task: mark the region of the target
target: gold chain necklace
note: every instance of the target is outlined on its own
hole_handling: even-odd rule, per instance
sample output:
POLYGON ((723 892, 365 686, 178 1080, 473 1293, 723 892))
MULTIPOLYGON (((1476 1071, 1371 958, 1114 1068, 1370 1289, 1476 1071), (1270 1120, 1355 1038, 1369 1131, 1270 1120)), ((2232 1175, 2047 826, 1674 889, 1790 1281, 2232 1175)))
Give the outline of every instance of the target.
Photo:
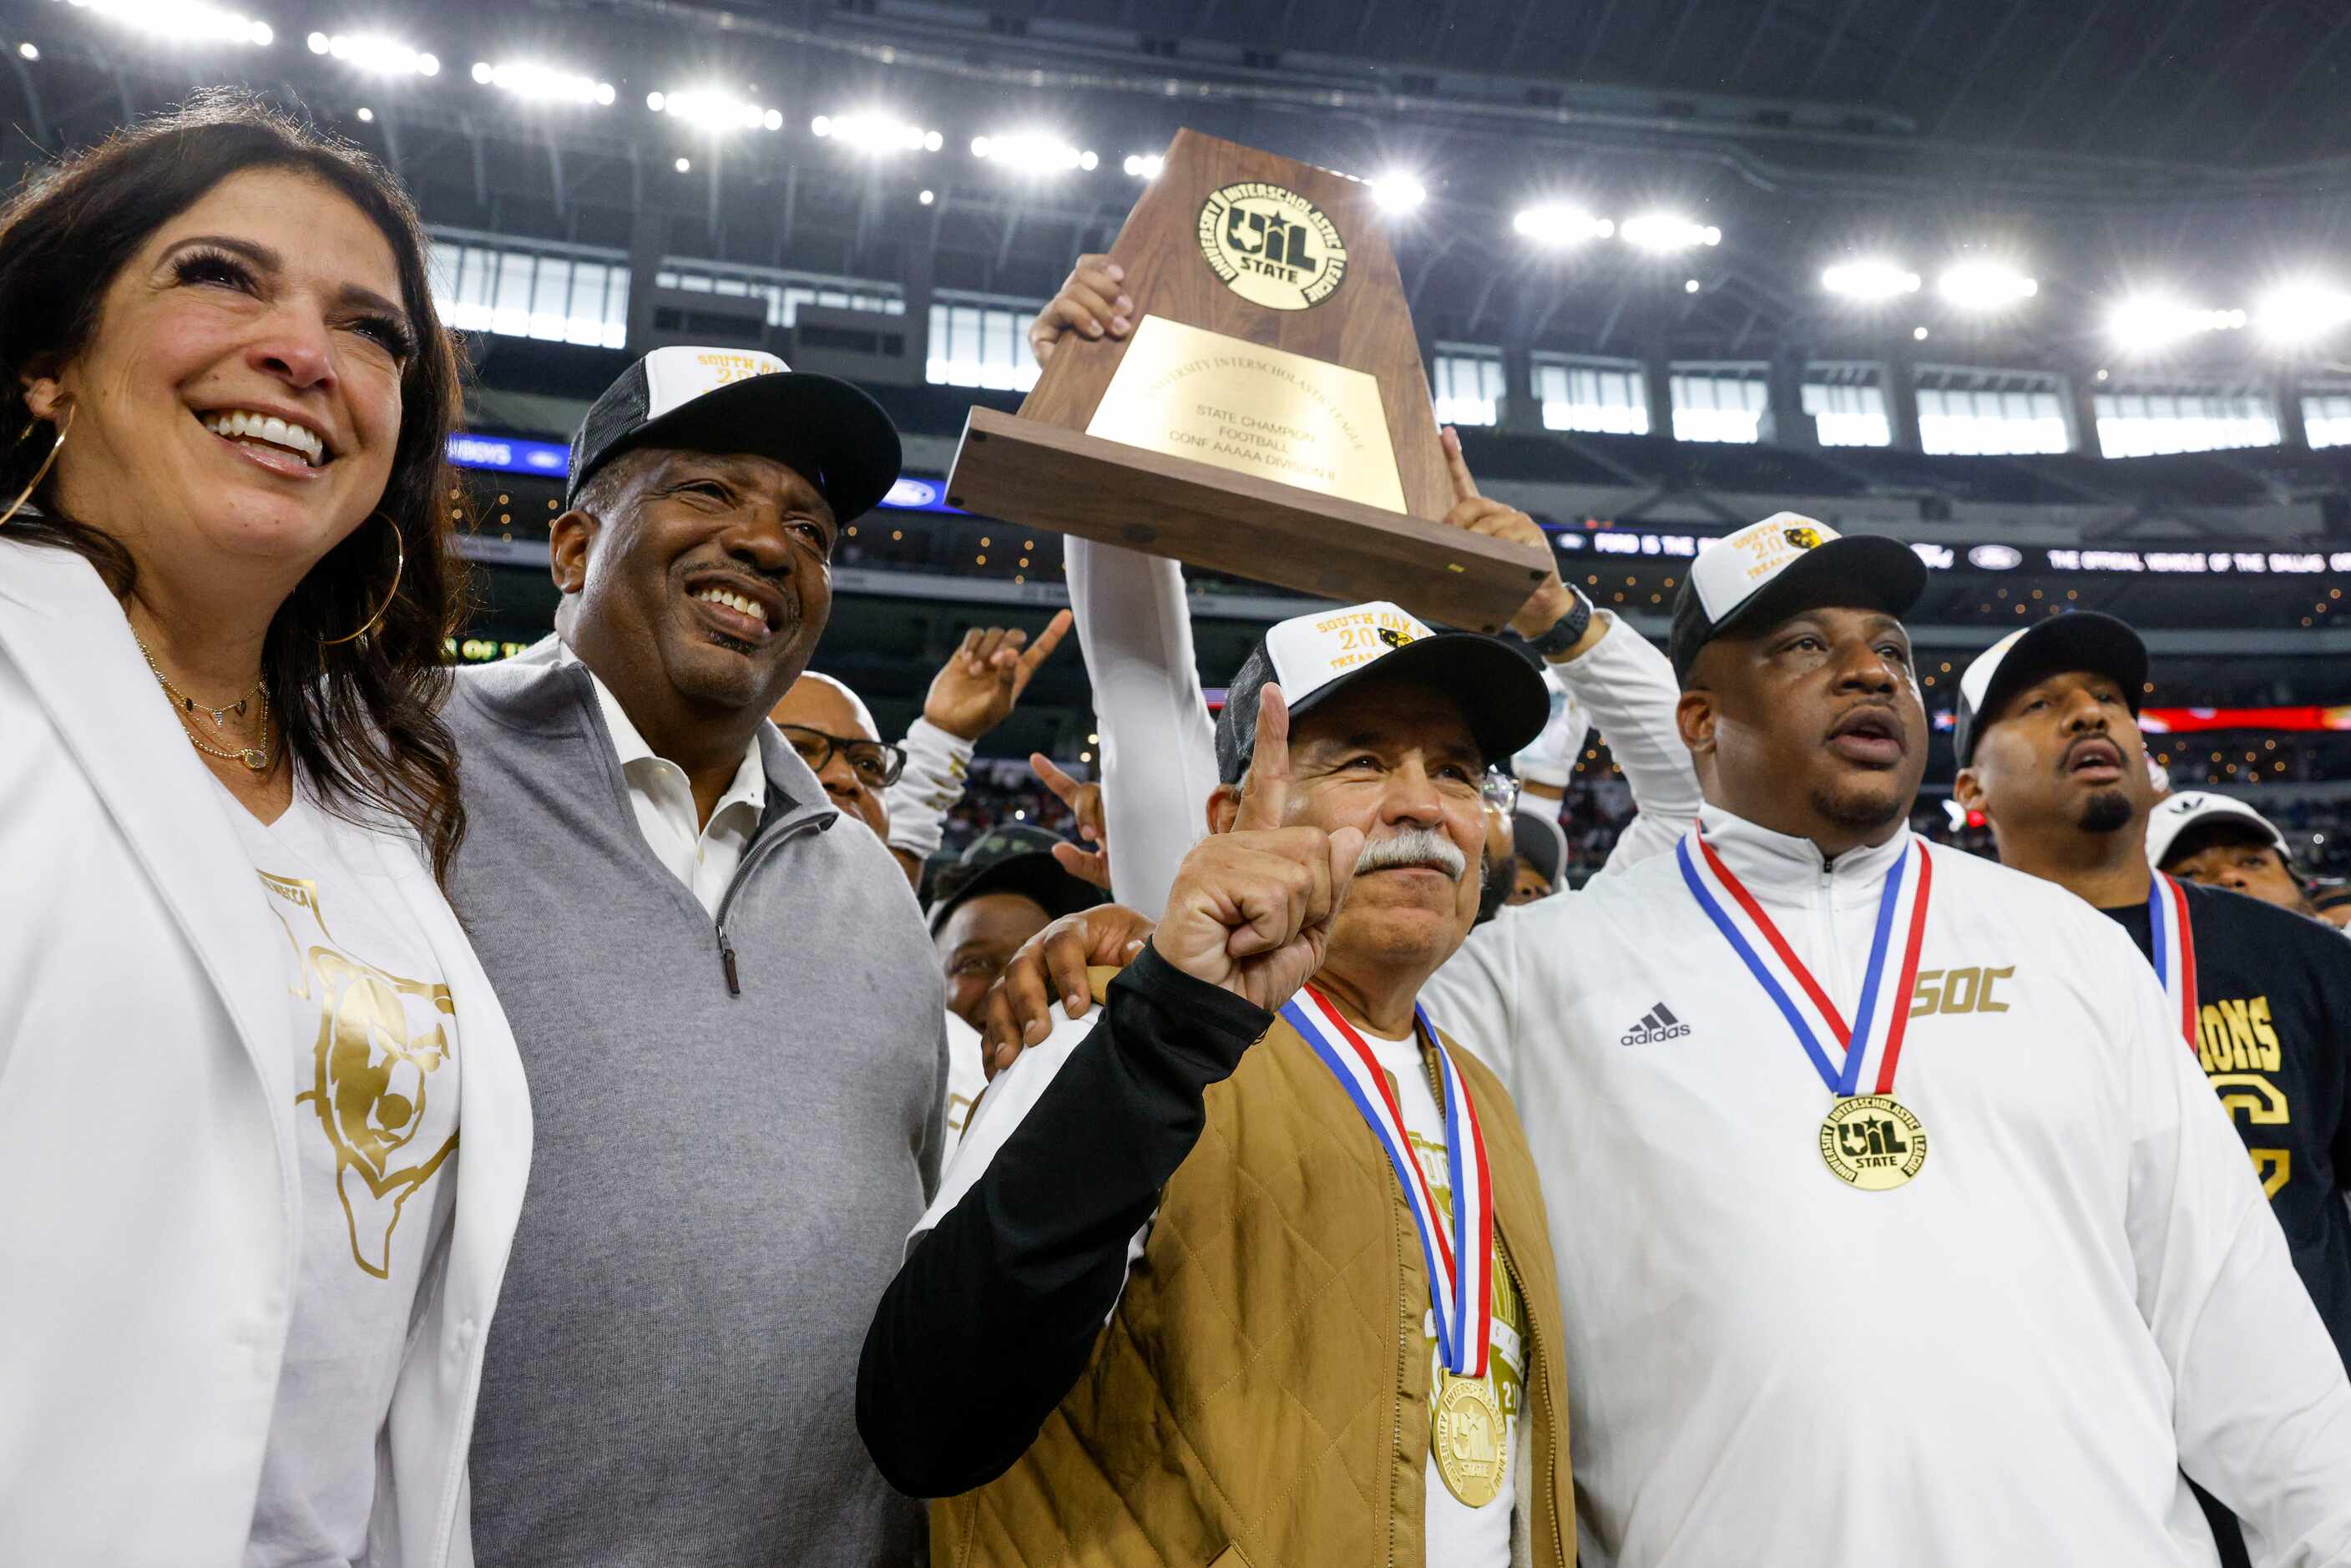
POLYGON ((150 668, 166 695, 177 705, 176 715, 182 718, 186 737, 201 752, 218 758, 238 762, 256 774, 266 771, 270 766, 269 708, 265 676, 235 702, 216 708, 198 703, 173 686, 134 627, 133 637, 150 668), (259 703, 258 746, 227 750, 210 744, 194 728, 189 716, 199 711, 210 714, 216 729, 223 728, 230 712, 242 716, 256 696, 259 703))

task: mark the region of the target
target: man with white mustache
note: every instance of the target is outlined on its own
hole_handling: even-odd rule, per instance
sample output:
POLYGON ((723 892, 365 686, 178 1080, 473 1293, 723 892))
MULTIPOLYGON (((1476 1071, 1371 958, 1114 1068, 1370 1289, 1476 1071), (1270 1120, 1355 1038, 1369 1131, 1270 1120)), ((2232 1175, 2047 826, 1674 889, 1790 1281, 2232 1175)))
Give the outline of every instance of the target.
POLYGON ((1393 603, 1374 602, 1298 617, 1273 627, 1234 679, 1217 727, 1208 836, 1184 858, 1161 922, 1123 970, 1088 976, 1099 1010, 1059 1025, 996 1079, 978 1105, 866 1338, 858 1383, 858 1427, 883 1475, 902 1490, 932 1498, 935 1561, 1441 1564, 1459 1568, 1573 1561, 1562 1319, 1544 1208, 1525 1137, 1502 1082, 1418 1008, 1421 986, 1464 942, 1479 906, 1485 768, 1533 739, 1549 717, 1548 691, 1531 662, 1494 638, 1432 632, 1393 603))

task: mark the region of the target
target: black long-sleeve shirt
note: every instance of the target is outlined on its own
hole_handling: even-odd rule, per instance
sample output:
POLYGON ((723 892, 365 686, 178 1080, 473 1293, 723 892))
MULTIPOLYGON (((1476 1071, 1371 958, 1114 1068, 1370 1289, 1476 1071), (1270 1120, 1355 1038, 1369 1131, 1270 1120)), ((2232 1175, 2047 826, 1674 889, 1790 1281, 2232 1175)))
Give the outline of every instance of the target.
POLYGON ((1148 947, 1110 984, 1098 1020, 972 1186, 914 1247, 878 1305, 860 1356, 856 1407, 858 1429, 883 1476, 902 1491, 923 1498, 954 1496, 990 1481, 1011 1467, 1081 1374, 1123 1286, 1130 1242, 1154 1214, 1161 1191, 1202 1134, 1205 1089, 1228 1076, 1273 1017, 1242 998, 1182 973, 1148 947))

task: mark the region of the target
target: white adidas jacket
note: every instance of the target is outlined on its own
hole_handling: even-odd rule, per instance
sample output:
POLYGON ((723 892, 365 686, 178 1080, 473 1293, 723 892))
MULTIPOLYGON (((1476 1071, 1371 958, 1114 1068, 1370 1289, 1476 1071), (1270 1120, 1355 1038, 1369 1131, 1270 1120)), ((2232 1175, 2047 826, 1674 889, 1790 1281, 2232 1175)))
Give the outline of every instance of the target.
MULTIPOLYGON (((0 1565, 47 1568, 235 1568, 245 1555, 298 1275, 301 1203, 282 933, 273 929, 229 810, 156 689, 119 607, 82 557, 0 537, 0 1565)), ((466 938, 408 838, 383 835, 380 852, 432 946, 464 1021, 458 1190, 444 1266, 424 1280, 379 1457, 369 1568, 466 1568, 471 1561, 465 1462, 485 1339, 520 1206, 530 1152, 530 1107, 514 1041, 466 938)))
MULTIPOLYGON (((1956 851, 1938 850, 1921 968, 1894 1092, 1927 1124, 1931 1154, 1916 1181, 1890 1193, 1852 1191, 1824 1171, 1814 1138, 1830 1097, 1782 1019, 1663 855, 1481 928, 1423 994, 1438 1023, 1479 1045, 1510 1082, 1543 1181, 1564 1304, 1583 1561, 1607 1568, 1715 1568, 1721 1563, 1980 1568, 1985 1564, 2213 1564, 2216 1552, 2182 1468, 2249 1521, 2283 1568, 2351 1564, 2351 1389, 2231 1126, 2126 934, 2064 890, 1956 851)), ((1848 1018, 1854 1012, 1882 877, 1904 840, 1824 863, 1815 848, 1707 808, 1707 835, 1848 1018)))

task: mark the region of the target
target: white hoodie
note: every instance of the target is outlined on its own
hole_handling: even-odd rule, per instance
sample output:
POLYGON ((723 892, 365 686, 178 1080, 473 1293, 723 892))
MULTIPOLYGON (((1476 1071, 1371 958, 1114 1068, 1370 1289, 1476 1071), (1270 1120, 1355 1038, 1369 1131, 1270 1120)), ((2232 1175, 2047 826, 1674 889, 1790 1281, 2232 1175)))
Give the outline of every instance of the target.
MULTIPOLYGON (((2212 1564, 2216 1552, 2182 1468, 2230 1505, 2286 1565, 2351 1564, 2351 1390, 2236 1137, 2126 934, 2064 890, 1956 851, 1938 850, 1917 988, 1894 1092, 1929 1128, 1931 1155, 1915 1181, 1889 1193, 1854 1191, 1825 1172, 1814 1139, 1831 1098, 1772 1004, 1685 886, 1675 855, 1661 855, 1481 928, 1423 993, 1433 1018, 1485 1053, 1509 1081, 1543 1181, 1563 1299, 1583 1561, 1622 1568, 1714 1568, 1718 1565, 2212 1564), (2010 968, 1983 1011, 1981 984, 1948 985, 1951 970, 2010 968), (1661 1002, 1688 1033, 1638 1027, 1661 1002), (1948 989, 1973 1005, 1957 1015, 1933 1006, 1948 989)), ((1710 841, 1848 1017, 1855 1011, 1881 880, 1906 838, 1824 862, 1815 847, 1706 808, 1710 841)))

